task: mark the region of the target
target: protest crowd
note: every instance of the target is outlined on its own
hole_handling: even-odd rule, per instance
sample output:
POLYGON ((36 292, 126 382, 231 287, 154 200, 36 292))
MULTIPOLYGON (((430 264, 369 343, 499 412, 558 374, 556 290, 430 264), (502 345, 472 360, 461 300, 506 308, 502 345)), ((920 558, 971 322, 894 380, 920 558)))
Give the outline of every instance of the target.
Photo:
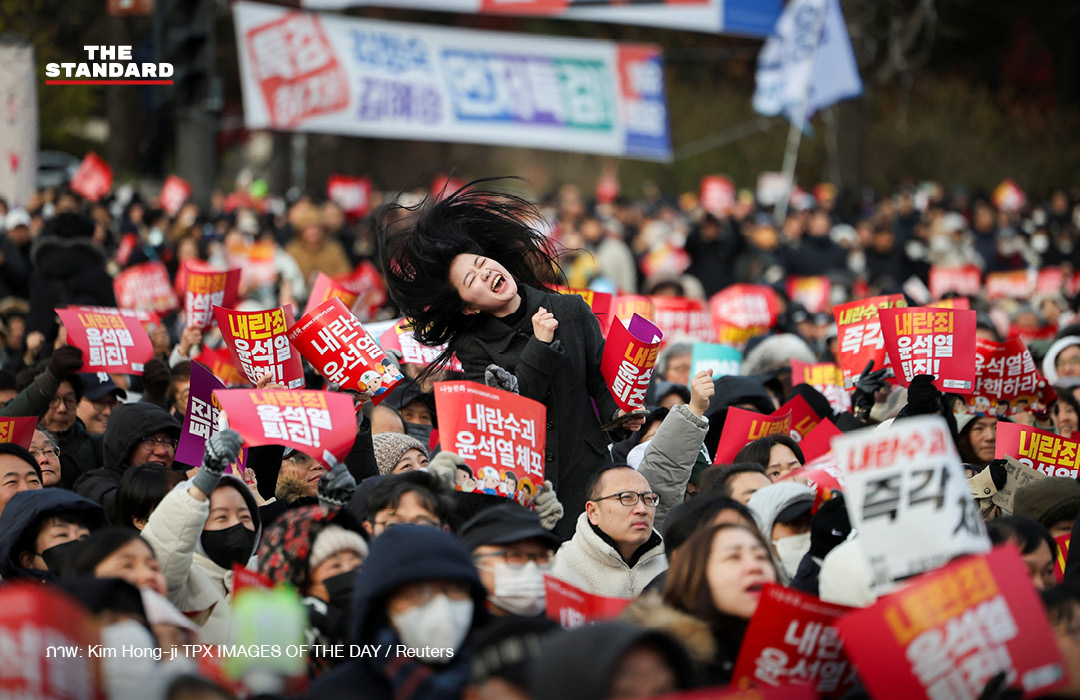
POLYGON ((710 697, 947 698, 1080 697, 1080 556, 1068 548, 1080 511, 1080 192, 1024 193, 1011 181, 988 193, 949 192, 932 182, 842 202, 828 183, 795 194, 782 222, 764 188, 635 200, 569 186, 526 200, 516 180, 444 181, 429 190, 372 194, 370 207, 351 209, 304 194, 287 199, 243 189, 215 193, 209 208, 175 197, 148 198, 125 188, 40 190, 26 209, 0 204, 0 616, 12 675, 45 696, 186 700, 252 697, 471 699, 644 698, 713 688, 710 697))

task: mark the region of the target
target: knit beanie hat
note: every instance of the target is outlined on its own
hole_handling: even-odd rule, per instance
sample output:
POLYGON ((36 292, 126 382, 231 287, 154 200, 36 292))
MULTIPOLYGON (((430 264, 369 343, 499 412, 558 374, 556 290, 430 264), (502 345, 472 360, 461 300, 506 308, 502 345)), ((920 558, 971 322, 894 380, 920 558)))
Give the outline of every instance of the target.
POLYGON ((315 538, 309 558, 309 570, 314 571, 319 565, 338 552, 346 550, 354 551, 360 554, 362 558, 366 558, 368 553, 368 545, 361 535, 357 533, 335 524, 330 524, 321 530, 315 538))
POLYGON ((1018 489, 1015 495, 1013 514, 1030 518, 1038 521, 1045 527, 1049 528, 1058 521, 1075 518, 1080 510, 1080 482, 1070 477, 1049 477, 1036 480, 1018 489))
POLYGON ((379 433, 372 436, 373 447, 379 472, 382 476, 390 474, 397 463, 406 452, 411 449, 418 449, 425 457, 429 457, 428 451, 424 445, 414 438, 400 433, 379 433))

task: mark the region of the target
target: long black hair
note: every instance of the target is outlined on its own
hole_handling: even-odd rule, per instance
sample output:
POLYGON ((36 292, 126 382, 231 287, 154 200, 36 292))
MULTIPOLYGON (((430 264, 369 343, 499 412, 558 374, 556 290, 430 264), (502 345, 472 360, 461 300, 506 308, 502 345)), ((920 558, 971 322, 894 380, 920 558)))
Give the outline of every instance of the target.
POLYGON ((380 262, 389 294, 404 316, 410 319, 410 328, 418 342, 431 347, 450 344, 431 367, 438 367, 453 353, 456 339, 465 334, 479 320, 477 316, 464 314, 465 304, 449 279, 450 265, 459 254, 481 255, 496 261, 510 273, 517 284, 552 292, 549 284, 559 270, 551 243, 535 226, 543 220, 535 206, 520 196, 492 191, 485 185, 505 178, 485 178, 472 182, 442 198, 428 198, 413 207, 394 202, 382 209, 378 217, 380 262))

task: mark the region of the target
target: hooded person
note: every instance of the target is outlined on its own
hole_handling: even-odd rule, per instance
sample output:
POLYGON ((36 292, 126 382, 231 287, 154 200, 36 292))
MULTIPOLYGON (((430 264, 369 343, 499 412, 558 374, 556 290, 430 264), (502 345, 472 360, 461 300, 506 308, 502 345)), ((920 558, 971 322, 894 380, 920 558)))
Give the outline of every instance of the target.
POLYGON ((758 490, 750 498, 748 505, 763 536, 772 543, 773 552, 778 562, 777 568, 778 580, 786 586, 795 575, 804 556, 810 551, 811 539, 811 511, 814 501, 814 492, 807 486, 801 483, 779 482, 758 490))
MULTIPOLYGON (((1047 351, 1043 359, 1042 368, 1044 376, 1048 383, 1052 385, 1057 384, 1059 379, 1067 377, 1080 377, 1080 335, 1069 334, 1056 339, 1047 351)), ((1071 332, 1080 330, 1080 328, 1070 326, 1071 332)))
POLYGON ((401 419, 406 434, 424 445, 428 445, 433 429, 437 428, 437 418, 433 393, 423 391, 420 385, 414 380, 406 380, 394 388, 380 404, 397 412, 401 419))
POLYGON ((1080 511, 1080 482, 1070 477, 1049 477, 1032 481, 1016 490, 1012 515, 1027 517, 1037 521, 1050 531, 1053 537, 1071 533, 1074 524, 1080 511))
POLYGON ((429 459, 428 449, 421 442, 410 436, 396 433, 380 433, 372 436, 372 440, 376 461, 380 475, 385 475, 413 470, 427 467, 429 459))
POLYGON ((41 489, 17 493, 6 506, 0 519, 0 577, 6 581, 21 578, 41 580, 53 580, 62 573, 73 548, 77 548, 80 541, 108 524, 104 511, 98 504, 63 489, 41 489))
POLYGON ((112 522, 120 522, 116 509, 116 498, 121 478, 130 467, 152 462, 172 467, 174 463, 175 450, 181 431, 181 424, 163 409, 147 402, 119 405, 111 416, 103 440, 103 467, 86 472, 75 484, 75 492, 101 504, 112 522))
POLYGON ((534 700, 602 700, 618 698, 642 698, 668 694, 696 687, 697 672, 687 652, 675 638, 661 631, 640 628, 623 622, 599 622, 594 624, 550 635, 541 643, 539 656, 533 664, 529 677, 530 697, 534 700))
POLYGON ((256 498, 243 481, 230 475, 223 475, 225 468, 239 457, 243 440, 234 430, 223 430, 211 436, 207 442, 202 467, 193 478, 177 485, 153 510, 141 535, 151 545, 166 579, 169 601, 200 626, 200 636, 207 643, 228 643, 231 623, 230 601, 233 593, 233 566, 252 566, 262 531, 256 498))
POLYGON ((704 440, 705 446, 710 454, 715 454, 724 426, 728 409, 735 407, 768 415, 774 412, 777 407, 768 391, 757 377, 730 375, 714 379, 714 392, 704 416, 710 424, 704 440))
POLYGON ((389 528, 372 542, 369 555, 356 579, 349 619, 351 643, 375 652, 352 659, 313 682, 308 696, 325 700, 390 700, 446 700, 459 697, 469 677, 469 661, 465 645, 470 633, 488 620, 485 605, 487 595, 464 544, 454 535, 436 528, 413 525, 400 525, 389 528))
MULTIPOLYGON (((320 506, 307 506, 289 510, 268 526, 261 541, 258 554, 258 571, 276 584, 287 583, 297 590, 308 613, 307 643, 324 647, 348 643, 348 610, 357 573, 368 553, 368 545, 362 534, 361 526, 348 512, 339 508, 327 509, 320 506)), ((312 655, 309 659, 309 672, 314 676, 334 665, 332 658, 312 655)))

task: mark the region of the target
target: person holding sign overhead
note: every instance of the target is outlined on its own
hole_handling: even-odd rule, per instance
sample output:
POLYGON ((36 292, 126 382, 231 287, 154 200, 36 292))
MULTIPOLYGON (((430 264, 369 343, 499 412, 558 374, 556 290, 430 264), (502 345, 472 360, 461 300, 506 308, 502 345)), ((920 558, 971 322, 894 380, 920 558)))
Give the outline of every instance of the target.
MULTIPOLYGON (((547 410, 547 438, 544 461, 545 476, 568 511, 553 532, 563 537, 570 536, 586 501, 586 486, 591 474, 611 463, 608 435, 600 426, 626 414, 617 407, 600 370, 604 342, 597 318, 580 296, 553 293, 544 278, 556 266, 546 237, 532 225, 542 217, 525 199, 479 188, 487 181, 477 181, 439 200, 408 208, 397 203, 383 219, 379 248, 388 291, 404 315, 411 319, 411 330, 423 345, 447 347, 425 372, 432 373, 456 353, 468 380, 494 385, 543 403, 547 410)), ((629 430, 639 430, 644 421, 637 417, 624 425, 629 430)))

